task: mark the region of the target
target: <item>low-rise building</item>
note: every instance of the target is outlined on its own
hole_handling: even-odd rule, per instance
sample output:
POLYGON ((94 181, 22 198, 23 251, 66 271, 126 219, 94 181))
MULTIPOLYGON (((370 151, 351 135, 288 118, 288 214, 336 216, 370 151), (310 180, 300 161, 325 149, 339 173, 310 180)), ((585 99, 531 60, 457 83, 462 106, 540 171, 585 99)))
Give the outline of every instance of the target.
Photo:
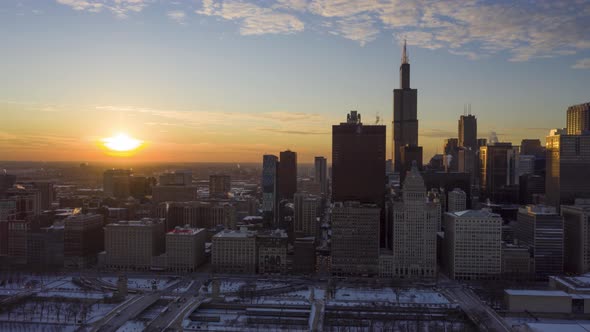
POLYGON ((258 273, 263 274, 268 274, 266 273, 274 274, 278 273, 282 274, 286 273, 287 265, 287 256, 288 234, 283 230, 275 230, 270 232, 258 233, 257 236, 258 258, 258 273))
POLYGON ((212 263, 214 271, 220 273, 247 273, 252 274, 256 273, 257 262, 256 245, 256 232, 242 229, 240 230, 224 230, 214 235, 212 239, 212 263))
POLYGON ((187 227, 177 227, 166 234, 166 246, 167 266, 169 270, 180 272, 192 272, 205 262, 205 244, 207 236, 206 230, 187 227))
POLYGON ((149 270, 152 264, 152 257, 164 253, 165 244, 164 239, 165 227, 163 219, 145 219, 134 221, 121 221, 109 224, 105 228, 105 261, 106 267, 111 268, 129 270, 149 270))

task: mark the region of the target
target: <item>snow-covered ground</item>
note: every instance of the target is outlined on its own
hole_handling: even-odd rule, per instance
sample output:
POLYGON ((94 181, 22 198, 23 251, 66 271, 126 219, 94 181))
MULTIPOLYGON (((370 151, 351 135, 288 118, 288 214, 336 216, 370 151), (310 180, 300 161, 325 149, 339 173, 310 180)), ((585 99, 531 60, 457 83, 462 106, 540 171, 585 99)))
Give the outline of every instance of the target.
MULTIPOLYGON (((161 290, 172 285, 174 283, 179 281, 168 278, 157 279, 151 278, 128 278, 128 288, 132 289, 143 290, 151 290, 152 288, 153 282, 155 282, 157 289, 161 290)), ((111 285, 116 286, 118 277, 102 277, 99 279, 111 285)))
POLYGON ((129 321, 122 326, 118 329, 117 328, 117 332, 140 332, 145 330, 146 324, 143 322, 135 320, 131 320, 133 321, 129 321))
POLYGON ((397 304, 449 304, 449 301, 441 294, 437 292, 428 290, 416 289, 368 288, 338 288, 335 292, 332 302, 387 302, 397 304))
POLYGON ((84 323, 91 323, 101 318, 113 309, 117 305, 113 304, 95 303, 95 304, 76 301, 76 302, 37 301, 29 301, 22 304, 17 305, 8 310, 0 312, 0 321, 9 322, 24 322, 73 324, 84 323))

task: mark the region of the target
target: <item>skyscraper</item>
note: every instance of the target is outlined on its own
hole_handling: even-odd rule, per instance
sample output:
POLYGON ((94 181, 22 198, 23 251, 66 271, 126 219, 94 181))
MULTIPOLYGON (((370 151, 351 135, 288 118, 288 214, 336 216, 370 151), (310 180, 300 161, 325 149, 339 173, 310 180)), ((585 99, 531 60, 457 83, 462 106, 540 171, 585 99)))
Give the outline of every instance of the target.
POLYGON ((425 183, 416 166, 414 165, 404 181, 403 188, 403 202, 395 202, 393 209, 393 250, 394 278, 413 279, 434 278, 436 274, 436 235, 440 213, 440 206, 433 202, 427 202, 425 183))
POLYGON ((229 194, 231 191, 231 177, 228 175, 209 175, 209 196, 213 198, 228 198, 229 194))
POLYGON ((478 148, 477 141, 477 118, 473 115, 461 115, 458 124, 458 143, 460 147, 467 147, 475 150, 478 148))
POLYGON ((590 132, 590 102, 577 105, 570 106, 567 110, 567 135, 580 135, 586 132, 590 132))
POLYGON ((529 206, 519 208, 517 220, 514 229, 514 235, 520 243, 528 246, 534 260, 535 276, 540 279, 545 279, 551 275, 557 275, 562 273, 564 268, 564 226, 563 217, 558 214, 555 208, 538 205, 527 205, 529 206))
POLYGON ((129 197, 129 184, 132 170, 128 169, 111 169, 105 171, 103 175, 103 189, 104 195, 110 197, 125 198, 129 197))
POLYGON ((292 200, 294 195, 297 190, 297 153, 287 150, 280 152, 280 166, 278 171, 279 177, 279 195, 280 199, 285 199, 292 200))
POLYGON ((576 198, 590 198, 590 135, 565 135, 563 130, 552 130, 549 137, 547 135, 546 152, 546 194, 547 204, 559 208, 563 204, 573 204, 576 198))
POLYGON ((487 198, 489 198, 496 202, 501 201, 504 193, 508 190, 509 187, 518 184, 517 160, 518 152, 518 147, 513 147, 511 143, 494 143, 480 148, 480 180, 481 188, 487 198))
POLYGON ((301 237, 312 236, 317 237, 319 233, 319 223, 317 219, 319 215, 321 203, 321 197, 302 192, 299 192, 294 195, 294 231, 296 237, 301 237))
POLYGON ((332 126, 332 197, 334 202, 357 201, 376 204, 382 207, 385 191, 385 160, 386 138, 386 127, 382 125, 362 125, 361 116, 355 111, 351 111, 347 118, 347 122, 332 126))
POLYGON ((404 167, 402 157, 402 149, 406 146, 418 146, 418 131, 417 108, 417 89, 410 89, 410 66, 406 48, 406 44, 404 41, 400 70, 400 89, 394 89, 393 114, 393 154, 395 166, 395 171, 401 173, 409 167, 404 167))
POLYGON ((314 181, 320 185, 320 190, 322 194, 326 194, 327 192, 327 161, 325 157, 320 156, 316 156, 314 160, 315 172, 314 181))
POLYGON ((278 174, 279 164, 278 157, 273 155, 264 155, 263 158, 262 185, 263 199, 262 206, 263 216, 266 223, 274 225, 276 223, 278 216, 278 174))

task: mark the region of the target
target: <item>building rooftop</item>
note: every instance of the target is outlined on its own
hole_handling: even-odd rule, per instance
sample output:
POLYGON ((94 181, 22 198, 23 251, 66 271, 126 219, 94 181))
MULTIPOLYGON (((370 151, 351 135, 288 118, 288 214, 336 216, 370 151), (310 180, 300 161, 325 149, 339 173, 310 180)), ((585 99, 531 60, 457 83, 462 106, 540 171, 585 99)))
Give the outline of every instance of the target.
POLYGON ((556 209, 555 208, 551 206, 541 205, 527 205, 527 206, 519 208, 519 213, 531 214, 538 215, 556 215, 557 213, 556 209))
POLYGON ((506 288, 505 293, 509 295, 520 296, 542 296, 565 297, 571 297, 571 294, 569 294, 563 291, 559 290, 538 290, 516 289, 507 289, 506 288))
POLYGON ((187 225, 186 227, 177 226, 172 230, 167 233, 167 234, 176 235, 195 235, 201 232, 207 231, 203 228, 192 228, 187 225))
POLYGON ((243 229, 238 231, 236 230, 224 230, 218 233, 213 236, 215 238, 250 238, 255 237, 257 233, 256 231, 252 231, 244 230, 243 229))
POLYGON ((481 210, 468 210, 451 212, 447 212, 447 213, 456 217, 463 218, 501 218, 499 214, 493 213, 488 210, 483 209, 481 210))
POLYGON ((106 227, 112 227, 133 226, 139 227, 144 226, 150 226, 164 222, 164 218, 144 218, 140 220, 120 221, 118 221, 113 223, 107 224, 106 227))

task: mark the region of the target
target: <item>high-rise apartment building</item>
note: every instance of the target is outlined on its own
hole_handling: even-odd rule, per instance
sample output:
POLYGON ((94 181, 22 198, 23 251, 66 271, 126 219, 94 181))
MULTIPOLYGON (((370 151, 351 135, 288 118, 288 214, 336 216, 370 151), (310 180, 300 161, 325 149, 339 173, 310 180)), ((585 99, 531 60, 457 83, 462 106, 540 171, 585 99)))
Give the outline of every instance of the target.
POLYGON ((332 126, 332 198, 334 202, 355 201, 377 204, 382 207, 385 191, 385 161, 386 139, 386 127, 382 125, 362 125, 361 116, 355 111, 351 111, 347 118, 347 122, 332 126))
POLYGON ((284 151, 280 152, 280 165, 278 173, 279 181, 279 195, 280 199, 292 200, 294 195, 297 190, 297 153, 289 150, 284 151))
POLYGON ((224 230, 214 235, 212 239, 212 258, 211 260, 214 271, 218 273, 235 273, 252 274, 256 273, 257 261, 256 238, 256 231, 240 230, 224 230))
POLYGON ((263 216, 267 224, 274 225, 278 222, 279 182, 278 174, 279 170, 279 162, 278 157, 271 155, 264 155, 263 158, 262 183, 262 206, 263 216))
POLYGON ((395 202, 393 208, 393 250, 394 278, 419 279, 436 277, 436 234, 440 217, 440 205, 434 202, 427 202, 426 188, 422 177, 416 167, 412 167, 405 180, 403 186, 402 202, 395 202))
POLYGON ((573 205, 576 198, 590 198, 590 135, 566 135, 564 130, 557 129, 551 131, 546 141, 546 200, 547 204, 558 208, 562 205, 573 205))
POLYGON ((149 270, 152 265, 152 257, 162 254, 165 250, 165 227, 163 219, 154 219, 146 218, 146 219, 131 221, 120 221, 106 225, 104 229, 105 235, 105 263, 107 267, 112 268, 128 270, 149 270))
POLYGON ((209 175, 209 197, 214 198, 228 198, 231 191, 231 177, 228 175, 209 175))
POLYGON ((194 201, 192 202, 184 202, 162 203, 162 208, 165 208, 166 224, 166 229, 170 230, 178 226, 183 226, 187 225, 194 228, 200 228, 211 229, 221 225, 227 229, 235 228, 236 218, 236 212, 235 208, 231 203, 221 202, 214 202, 194 201))
POLYGON ((104 219, 103 215, 97 214, 77 214, 69 217, 64 220, 64 265, 67 267, 86 267, 96 262, 97 254, 103 250, 104 244, 103 240, 104 236, 103 227, 104 219))
POLYGON ((460 280, 495 279, 500 278, 502 267, 502 219, 500 215, 483 210, 467 210, 456 212, 447 212, 444 217, 444 238, 443 251, 440 255, 444 257, 446 269, 450 278, 460 280))
POLYGON ((514 229, 514 236, 520 243, 529 247, 533 257, 534 274, 537 279, 545 279, 549 276, 563 273, 564 263, 564 226, 563 217, 556 213, 556 209, 552 207, 539 205, 530 205, 521 208, 520 207, 514 229))
POLYGON ((574 205, 561 205, 561 214, 564 219, 564 247, 565 271, 579 274, 583 274, 590 271, 590 199, 577 199, 574 205))
POLYGON ((319 235, 319 226, 318 218, 321 206, 321 197, 303 192, 299 192, 294 195, 294 225, 293 229, 296 237, 317 236, 319 235))
POLYGON ((17 175, 7 174, 5 170, 3 173, 0 173, 0 199, 4 197, 5 192, 10 188, 14 187, 13 186, 16 182, 16 176, 17 175))
POLYGON ((582 103, 584 104, 575 105, 568 107, 567 112, 567 135, 581 135, 590 132, 590 103, 582 103))
POLYGON ((375 276, 379 274, 380 235, 380 208, 374 205, 363 205, 357 202, 346 202, 344 203, 336 203, 332 211, 332 235, 331 239, 332 259, 332 273, 338 275, 345 276, 349 275, 364 276, 375 276))
POLYGON ((321 193, 325 195, 328 191, 327 167, 327 161, 325 157, 319 156, 314 157, 314 181, 319 184, 321 193))
MULTIPOLYGON (((400 77, 400 88, 393 91, 393 144, 392 146, 395 171, 401 173, 410 167, 403 164, 401 156, 403 148, 407 146, 413 147, 418 145, 418 130, 417 107, 417 89, 410 89, 410 65, 405 42, 404 43, 401 62, 399 71, 400 77)), ((411 164, 411 160, 406 159, 406 161, 411 164)), ((422 163, 422 159, 416 162, 422 163)))

